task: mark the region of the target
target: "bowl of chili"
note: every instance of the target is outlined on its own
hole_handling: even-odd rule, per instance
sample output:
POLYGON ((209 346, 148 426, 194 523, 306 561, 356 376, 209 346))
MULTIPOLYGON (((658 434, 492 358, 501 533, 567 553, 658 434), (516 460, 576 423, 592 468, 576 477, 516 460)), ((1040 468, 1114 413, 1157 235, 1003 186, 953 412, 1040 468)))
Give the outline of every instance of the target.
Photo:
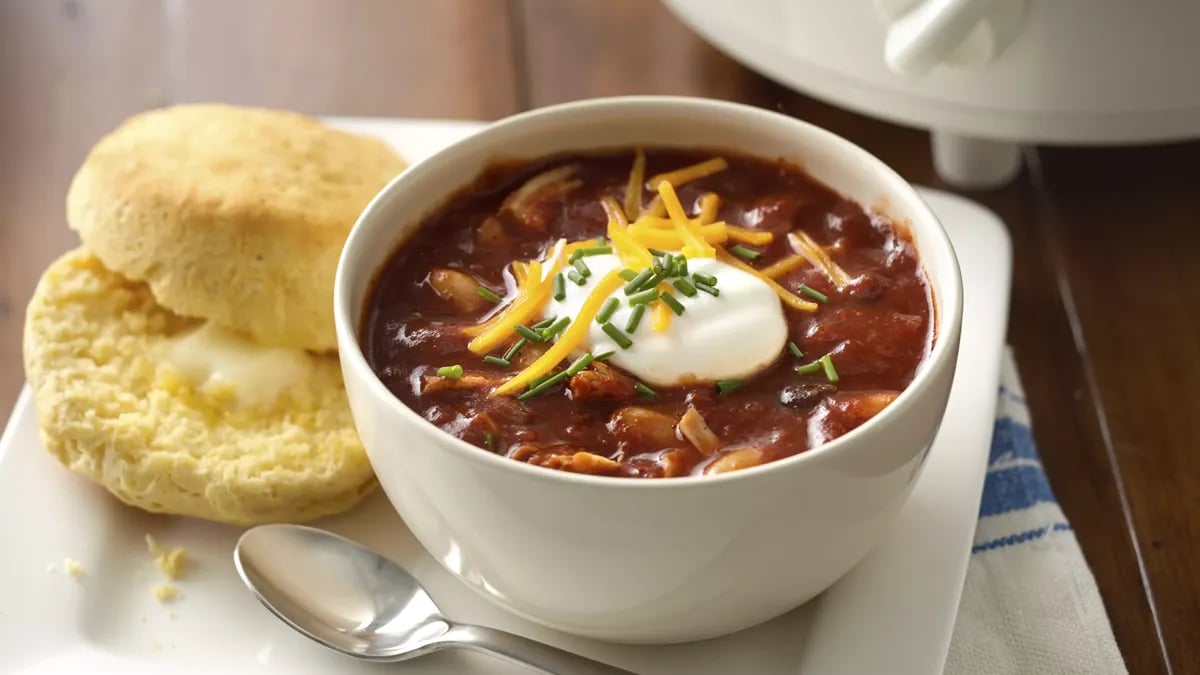
POLYGON ((335 281, 335 315, 343 373, 356 424, 382 487, 415 536, 451 573, 507 610, 560 630, 607 640, 655 644, 699 639, 743 629, 801 605, 838 580, 880 540, 916 481, 945 408, 954 371, 961 318, 961 282, 954 253, 941 226, 911 186, 875 157, 829 132, 777 113, 725 102, 677 97, 622 97, 558 105, 502 120, 411 167, 375 197, 349 235, 335 281))

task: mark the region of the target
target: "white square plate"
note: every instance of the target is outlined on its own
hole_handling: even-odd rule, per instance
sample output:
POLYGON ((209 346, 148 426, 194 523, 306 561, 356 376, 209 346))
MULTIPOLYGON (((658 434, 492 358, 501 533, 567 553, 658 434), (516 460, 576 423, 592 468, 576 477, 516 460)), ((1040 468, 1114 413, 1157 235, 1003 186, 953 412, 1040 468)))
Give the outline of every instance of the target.
MULTIPOLYGON (((23 391, 0 443, 0 671, 7 673, 308 673, 393 671, 417 674, 512 673, 527 672, 477 654, 438 654, 399 666, 363 665, 314 645, 270 616, 240 584, 230 560, 239 529, 185 518, 150 515, 122 505, 102 490, 62 469, 41 446, 29 389, 23 391), (168 545, 186 545, 190 561, 178 601, 161 605, 151 595, 152 586, 163 581, 144 545, 146 532, 168 545), (63 559, 79 559, 87 572, 77 580, 63 574, 63 559)), ((615 646, 561 634, 505 614, 451 578, 406 532, 380 492, 357 510, 319 524, 381 550, 419 576, 449 617, 505 628, 643 673, 929 674, 942 672, 973 538, 993 422, 1010 282, 1010 244, 1002 224, 993 214, 966 200, 927 189, 924 195, 951 235, 964 275, 965 309, 958 369, 945 419, 920 480, 888 538, 833 588, 795 612, 741 633, 698 643, 660 647, 615 646)), ((339 119, 338 126, 383 137, 413 162, 480 128, 477 123, 371 119, 339 119)))

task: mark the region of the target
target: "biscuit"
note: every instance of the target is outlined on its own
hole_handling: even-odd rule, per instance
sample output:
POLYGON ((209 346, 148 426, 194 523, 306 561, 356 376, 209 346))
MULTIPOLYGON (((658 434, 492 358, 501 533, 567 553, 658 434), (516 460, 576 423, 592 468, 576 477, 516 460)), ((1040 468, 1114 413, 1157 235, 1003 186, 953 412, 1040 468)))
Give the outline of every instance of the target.
POLYGON ((248 405, 195 388, 158 357, 172 340, 203 323, 160 308, 146 285, 110 272, 90 253, 78 248, 53 263, 43 275, 28 308, 24 338, 25 369, 33 391, 44 444, 64 465, 104 486, 124 502, 152 512, 180 514, 244 525, 267 522, 304 521, 349 509, 377 485, 354 428, 336 356, 295 350, 305 374, 271 402, 248 405))
POLYGON ((67 198, 67 222, 108 269, 131 279, 147 282, 159 304, 181 316, 203 318, 248 335, 261 344, 323 351, 337 348, 331 306, 336 263, 349 230, 371 198, 406 165, 384 142, 335 130, 298 113, 218 105, 198 104, 153 110, 133 117, 94 146, 72 181, 67 198))

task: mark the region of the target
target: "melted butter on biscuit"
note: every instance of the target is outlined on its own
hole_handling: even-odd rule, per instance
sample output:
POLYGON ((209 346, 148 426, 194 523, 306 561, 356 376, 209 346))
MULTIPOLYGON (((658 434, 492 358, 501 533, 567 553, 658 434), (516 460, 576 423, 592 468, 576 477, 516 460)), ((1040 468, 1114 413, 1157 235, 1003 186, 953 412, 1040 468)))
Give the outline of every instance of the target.
POLYGON ((263 346, 235 333, 207 322, 196 329, 167 340, 160 353, 161 363, 185 377, 195 389, 222 398, 228 396, 245 405, 270 404, 284 391, 305 377, 309 369, 308 354, 301 349, 263 346))

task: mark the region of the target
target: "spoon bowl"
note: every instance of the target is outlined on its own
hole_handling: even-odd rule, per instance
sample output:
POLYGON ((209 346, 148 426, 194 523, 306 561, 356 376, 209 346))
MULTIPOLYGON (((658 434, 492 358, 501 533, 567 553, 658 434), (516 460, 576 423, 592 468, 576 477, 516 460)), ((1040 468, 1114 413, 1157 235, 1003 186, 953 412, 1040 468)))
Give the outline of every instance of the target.
POLYGON ((316 528, 276 523, 251 528, 241 536, 234 550, 234 564, 243 582, 270 611, 300 633, 329 648, 356 658, 374 661, 400 661, 445 648, 461 648, 490 653, 547 673, 578 673, 588 675, 630 675, 629 672, 516 635, 486 627, 455 623, 443 617, 432 598, 411 574, 387 558, 346 538, 316 528))

